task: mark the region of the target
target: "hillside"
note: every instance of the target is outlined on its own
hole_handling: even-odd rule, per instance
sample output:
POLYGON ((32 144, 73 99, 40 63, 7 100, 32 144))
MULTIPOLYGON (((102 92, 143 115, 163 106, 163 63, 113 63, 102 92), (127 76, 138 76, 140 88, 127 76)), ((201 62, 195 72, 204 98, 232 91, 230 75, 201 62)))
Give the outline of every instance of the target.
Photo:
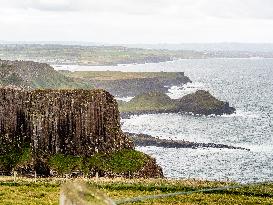
POLYGON ((119 101, 119 109, 123 117, 127 117, 127 116, 132 114, 155 113, 191 113, 197 115, 209 115, 213 114, 218 115, 227 114, 231 114, 235 112, 235 108, 229 106, 229 103, 219 100, 213 96, 207 91, 199 90, 194 93, 186 95, 181 98, 176 100, 172 99, 164 93, 156 92, 150 92, 141 94, 135 97, 128 102, 119 101))
POLYGON ((76 80, 90 83, 97 88, 105 89, 115 96, 124 97, 130 96, 134 96, 145 93, 155 91, 164 93, 168 92, 169 87, 174 86, 180 86, 187 83, 192 81, 188 77, 184 75, 184 72, 132 72, 110 71, 78 71, 74 72, 64 71, 59 71, 68 77, 72 78, 76 80))
POLYGON ((87 88, 92 87, 89 83, 78 82, 56 71, 50 66, 48 64, 40 63, 29 61, 16 61, 0 60, 0 85, 5 86, 9 86, 11 85, 20 87, 33 89, 42 88, 54 88, 58 89, 69 88, 87 88))
POLYGON ((180 51, 160 50, 150 49, 128 48, 120 46, 91 46, 69 45, 56 45, 50 44, 46 45, 32 44, 0 44, 0 55, 2 59, 21 60, 29 60, 52 64, 66 64, 89 65, 114 65, 121 64, 144 63, 155 63, 169 61, 179 58, 187 59, 192 58, 204 58, 205 56, 204 52, 190 51, 180 51))

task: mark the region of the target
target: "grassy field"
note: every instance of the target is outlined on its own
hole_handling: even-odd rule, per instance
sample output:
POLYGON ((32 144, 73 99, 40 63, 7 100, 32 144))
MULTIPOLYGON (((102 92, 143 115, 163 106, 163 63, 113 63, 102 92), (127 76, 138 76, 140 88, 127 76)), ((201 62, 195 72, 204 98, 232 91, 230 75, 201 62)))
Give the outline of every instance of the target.
POLYGON ((69 72, 63 71, 65 72, 59 71, 69 77, 78 78, 88 79, 99 80, 125 80, 136 79, 155 78, 168 78, 172 79, 177 77, 179 73, 175 72, 132 72, 112 71, 81 71, 69 72))
MULTIPOLYGON (((175 192, 197 190, 207 188, 217 187, 231 185, 235 183, 216 182, 188 180, 147 179, 149 180, 141 179, 128 180, 122 179, 111 179, 101 178, 99 179, 81 179, 86 181, 104 192, 110 197, 115 200, 131 197, 150 195, 175 192)), ((150 200, 144 202, 130 203, 135 205, 146 204, 162 205, 177 204, 227 204, 273 204, 273 184, 263 184, 222 191, 214 191, 207 193, 199 193, 162 199, 150 200)), ((73 180, 59 179, 54 179, 48 178, 44 179, 40 179, 34 182, 34 179, 22 178, 18 178, 16 182, 13 182, 13 178, 9 177, 0 177, 0 204, 28 204, 32 205, 37 204, 58 204, 59 193, 61 185, 67 181, 73 180)))

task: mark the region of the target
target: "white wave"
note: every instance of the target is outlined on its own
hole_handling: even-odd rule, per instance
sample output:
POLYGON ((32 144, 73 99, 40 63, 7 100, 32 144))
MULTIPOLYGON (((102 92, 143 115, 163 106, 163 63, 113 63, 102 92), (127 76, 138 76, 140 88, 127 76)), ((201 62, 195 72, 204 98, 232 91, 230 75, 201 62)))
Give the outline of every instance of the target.
POLYGON ((252 112, 250 111, 236 110, 235 113, 231 114, 227 114, 221 115, 221 117, 230 118, 236 117, 251 118, 260 118, 260 114, 258 113, 252 112))
POLYGON ((268 144, 262 144, 258 145, 250 144, 239 144, 235 146, 238 146, 243 147, 247 149, 250 149, 251 152, 260 153, 268 153, 272 154, 273 150, 272 144, 270 143, 268 144))
POLYGON ((130 100, 134 98, 134 97, 129 96, 127 97, 115 97, 116 100, 120 100, 125 102, 129 102, 130 100))
POLYGON ((168 91, 168 93, 166 93, 170 98, 174 99, 178 99, 188 94, 196 92, 196 91, 201 89, 204 90, 206 89, 204 84, 200 82, 196 82, 194 83, 189 83, 185 84, 182 86, 172 86, 168 91))

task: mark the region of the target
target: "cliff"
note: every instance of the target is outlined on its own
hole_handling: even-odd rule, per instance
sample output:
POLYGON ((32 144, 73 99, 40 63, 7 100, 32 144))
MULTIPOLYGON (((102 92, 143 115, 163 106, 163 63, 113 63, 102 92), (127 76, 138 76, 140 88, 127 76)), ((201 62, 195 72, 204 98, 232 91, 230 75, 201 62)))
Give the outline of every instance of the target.
POLYGON ((34 169, 41 174, 48 175, 50 171, 49 160, 53 161, 60 156, 71 156, 71 159, 81 157, 81 159, 86 160, 97 154, 109 155, 122 150, 133 150, 133 144, 121 130, 119 112, 117 108, 117 104, 112 95, 105 91, 101 90, 45 90, 23 91, 19 89, 8 89, 0 88, 0 168, 10 171, 28 154, 31 155, 25 169, 34 169))
POLYGON ((192 81, 188 77, 184 75, 184 72, 132 72, 110 71, 80 71, 72 72, 62 71, 61 73, 67 76, 76 80, 81 81, 87 82, 93 85, 97 88, 101 88, 106 90, 115 96, 123 97, 140 95, 141 94, 154 91, 165 93, 168 92, 169 87, 174 86, 180 86, 187 83, 192 81))

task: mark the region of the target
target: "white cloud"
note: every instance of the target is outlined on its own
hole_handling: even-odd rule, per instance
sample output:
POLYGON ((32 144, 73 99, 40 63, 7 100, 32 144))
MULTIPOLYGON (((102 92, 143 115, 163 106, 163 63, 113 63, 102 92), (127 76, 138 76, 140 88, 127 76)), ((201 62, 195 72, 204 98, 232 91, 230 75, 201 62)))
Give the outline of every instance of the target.
POLYGON ((269 0, 154 0, 23 0, 0 0, 1 4, 0 13, 0 40, 61 40, 88 41, 122 43, 158 43, 171 42, 175 43, 184 42, 216 42, 221 41, 262 42, 272 42, 273 30, 273 1, 269 0))
POLYGON ((215 17, 232 18, 236 19, 247 18, 254 19, 256 18, 273 19, 273 1, 271 0, 206 0, 200 1, 201 3, 199 9, 205 13, 207 15, 213 16, 215 17))

